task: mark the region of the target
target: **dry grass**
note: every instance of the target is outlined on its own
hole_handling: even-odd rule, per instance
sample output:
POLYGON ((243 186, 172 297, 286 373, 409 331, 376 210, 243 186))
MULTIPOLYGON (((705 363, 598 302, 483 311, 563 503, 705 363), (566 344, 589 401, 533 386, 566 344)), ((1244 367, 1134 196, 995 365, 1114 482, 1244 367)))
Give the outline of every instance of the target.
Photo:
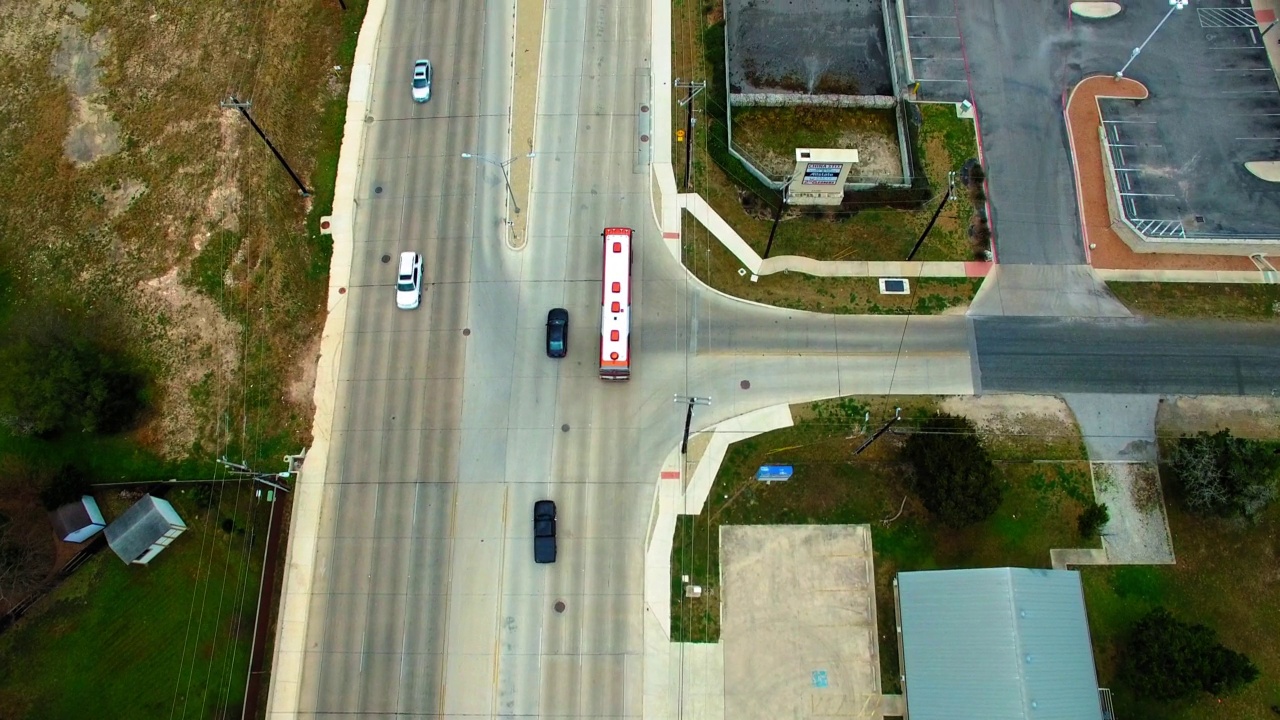
POLYGON ((0 176, 0 229, 18 297, 43 293, 76 312, 109 313, 124 321, 137 351, 149 360, 158 376, 162 408, 137 438, 167 457, 228 451, 252 458, 304 443, 310 416, 310 393, 288 388, 304 354, 295 352, 321 329, 329 244, 307 230, 311 203, 302 198, 266 148, 236 112, 218 106, 230 93, 253 102, 251 113, 306 182, 323 186, 333 181, 317 173, 317 159, 337 150, 332 108, 345 100, 345 84, 331 69, 351 47, 350 23, 358 22, 364 3, 355 0, 345 16, 336 3, 313 0, 275 0, 246 4, 225 0, 158 5, 140 0, 89 0, 83 3, 9 2, 0 13, 0 153, 11 170, 0 176), (210 279, 190 271, 204 253, 225 252, 230 246, 235 254, 202 260, 222 270, 210 279), (210 244, 210 238, 231 233, 238 242, 210 244))

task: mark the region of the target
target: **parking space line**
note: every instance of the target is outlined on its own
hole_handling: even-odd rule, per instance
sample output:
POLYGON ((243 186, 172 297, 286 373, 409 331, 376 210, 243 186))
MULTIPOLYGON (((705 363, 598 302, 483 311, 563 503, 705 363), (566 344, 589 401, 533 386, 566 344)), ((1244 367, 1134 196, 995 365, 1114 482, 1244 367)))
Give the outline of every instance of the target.
POLYGON ((1280 137, 1238 137, 1234 140, 1241 141, 1271 141, 1280 140, 1280 137))
POLYGON ((1271 72, 1271 68, 1265 67, 1257 67, 1255 68, 1217 68, 1213 71, 1220 72, 1271 72))
POLYGON ((916 82, 926 83, 930 82, 935 83, 967 83, 967 80, 941 79, 937 79, 917 78, 916 82))
POLYGON ((1107 120, 1103 119, 1104 124, 1157 124, 1157 121, 1139 120, 1107 120))
POLYGON ((1265 90, 1257 90, 1235 91, 1220 91, 1219 94, 1234 95, 1270 94, 1275 94, 1280 93, 1280 89, 1269 89, 1265 90))
POLYGON ((1256 27, 1258 21, 1251 9, 1239 8, 1196 8, 1201 27, 1206 28, 1241 28, 1256 27))
POLYGON ((1121 192, 1120 195, 1128 197, 1177 197, 1176 195, 1172 194, 1150 193, 1121 192))
POLYGON ((920 35, 908 35, 908 39, 925 39, 930 40, 953 39, 959 40, 960 36, 942 36, 920 35))
POLYGON ((913 61, 920 60, 940 60, 961 61, 964 59, 960 57, 913 57, 911 58, 913 61))

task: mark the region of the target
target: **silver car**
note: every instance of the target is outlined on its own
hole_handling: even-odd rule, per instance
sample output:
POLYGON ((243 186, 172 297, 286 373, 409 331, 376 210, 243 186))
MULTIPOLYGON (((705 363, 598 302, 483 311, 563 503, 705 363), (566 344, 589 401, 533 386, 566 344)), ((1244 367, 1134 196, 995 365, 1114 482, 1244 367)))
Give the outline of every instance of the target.
POLYGON ((432 69, 429 59, 420 59, 415 62, 413 74, 412 87, 412 96, 414 101, 420 103, 426 103, 431 97, 432 69))

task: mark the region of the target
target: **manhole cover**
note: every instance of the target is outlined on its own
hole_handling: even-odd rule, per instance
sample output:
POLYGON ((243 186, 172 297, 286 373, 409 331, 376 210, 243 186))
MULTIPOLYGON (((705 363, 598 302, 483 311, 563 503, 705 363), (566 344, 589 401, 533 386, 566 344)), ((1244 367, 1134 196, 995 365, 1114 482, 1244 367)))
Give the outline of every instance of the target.
POLYGON ((320 225, 321 229, 326 230, 330 228, 330 222, 327 220, 320 222, 320 225))
POLYGON ((389 254, 385 254, 381 256, 381 262, 385 264, 390 262, 391 257, 389 254))
POLYGON ((558 601, 554 604, 554 608, 557 613, 563 613, 566 607, 565 603, 562 601, 558 601))
POLYGON ((644 112, 649 112, 649 108, 650 109, 648 105, 642 105, 641 107, 641 111, 644 112))
POLYGON ((562 433, 563 432, 568 432, 570 429, 570 425, 566 423, 561 426, 562 433))
POLYGON ((346 288, 344 287, 340 287, 338 292, 340 293, 338 294, 345 294, 346 292, 346 288))
POLYGON ((649 140, 649 135, 645 134, 642 134, 640 138, 642 142, 648 142, 649 140))
POLYGON ((744 390, 750 389, 751 385, 750 380, 742 380, 740 383, 740 388, 744 390))
POLYGON ((465 328, 461 331, 464 336, 468 336, 471 334, 471 330, 469 328, 465 328))
POLYGON ((383 187, 381 186, 376 186, 374 189, 375 194, 381 194, 383 191, 383 187))

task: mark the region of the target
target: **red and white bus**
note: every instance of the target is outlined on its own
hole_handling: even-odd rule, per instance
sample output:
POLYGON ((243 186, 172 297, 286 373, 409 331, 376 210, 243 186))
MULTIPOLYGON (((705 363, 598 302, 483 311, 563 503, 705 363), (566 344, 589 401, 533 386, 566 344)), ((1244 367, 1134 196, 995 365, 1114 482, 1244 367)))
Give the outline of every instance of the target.
POLYGON ((603 232, 603 267, 600 360, 600 376, 602 380, 623 381, 630 378, 630 329, 632 242, 633 231, 628 228, 606 228, 603 232))

